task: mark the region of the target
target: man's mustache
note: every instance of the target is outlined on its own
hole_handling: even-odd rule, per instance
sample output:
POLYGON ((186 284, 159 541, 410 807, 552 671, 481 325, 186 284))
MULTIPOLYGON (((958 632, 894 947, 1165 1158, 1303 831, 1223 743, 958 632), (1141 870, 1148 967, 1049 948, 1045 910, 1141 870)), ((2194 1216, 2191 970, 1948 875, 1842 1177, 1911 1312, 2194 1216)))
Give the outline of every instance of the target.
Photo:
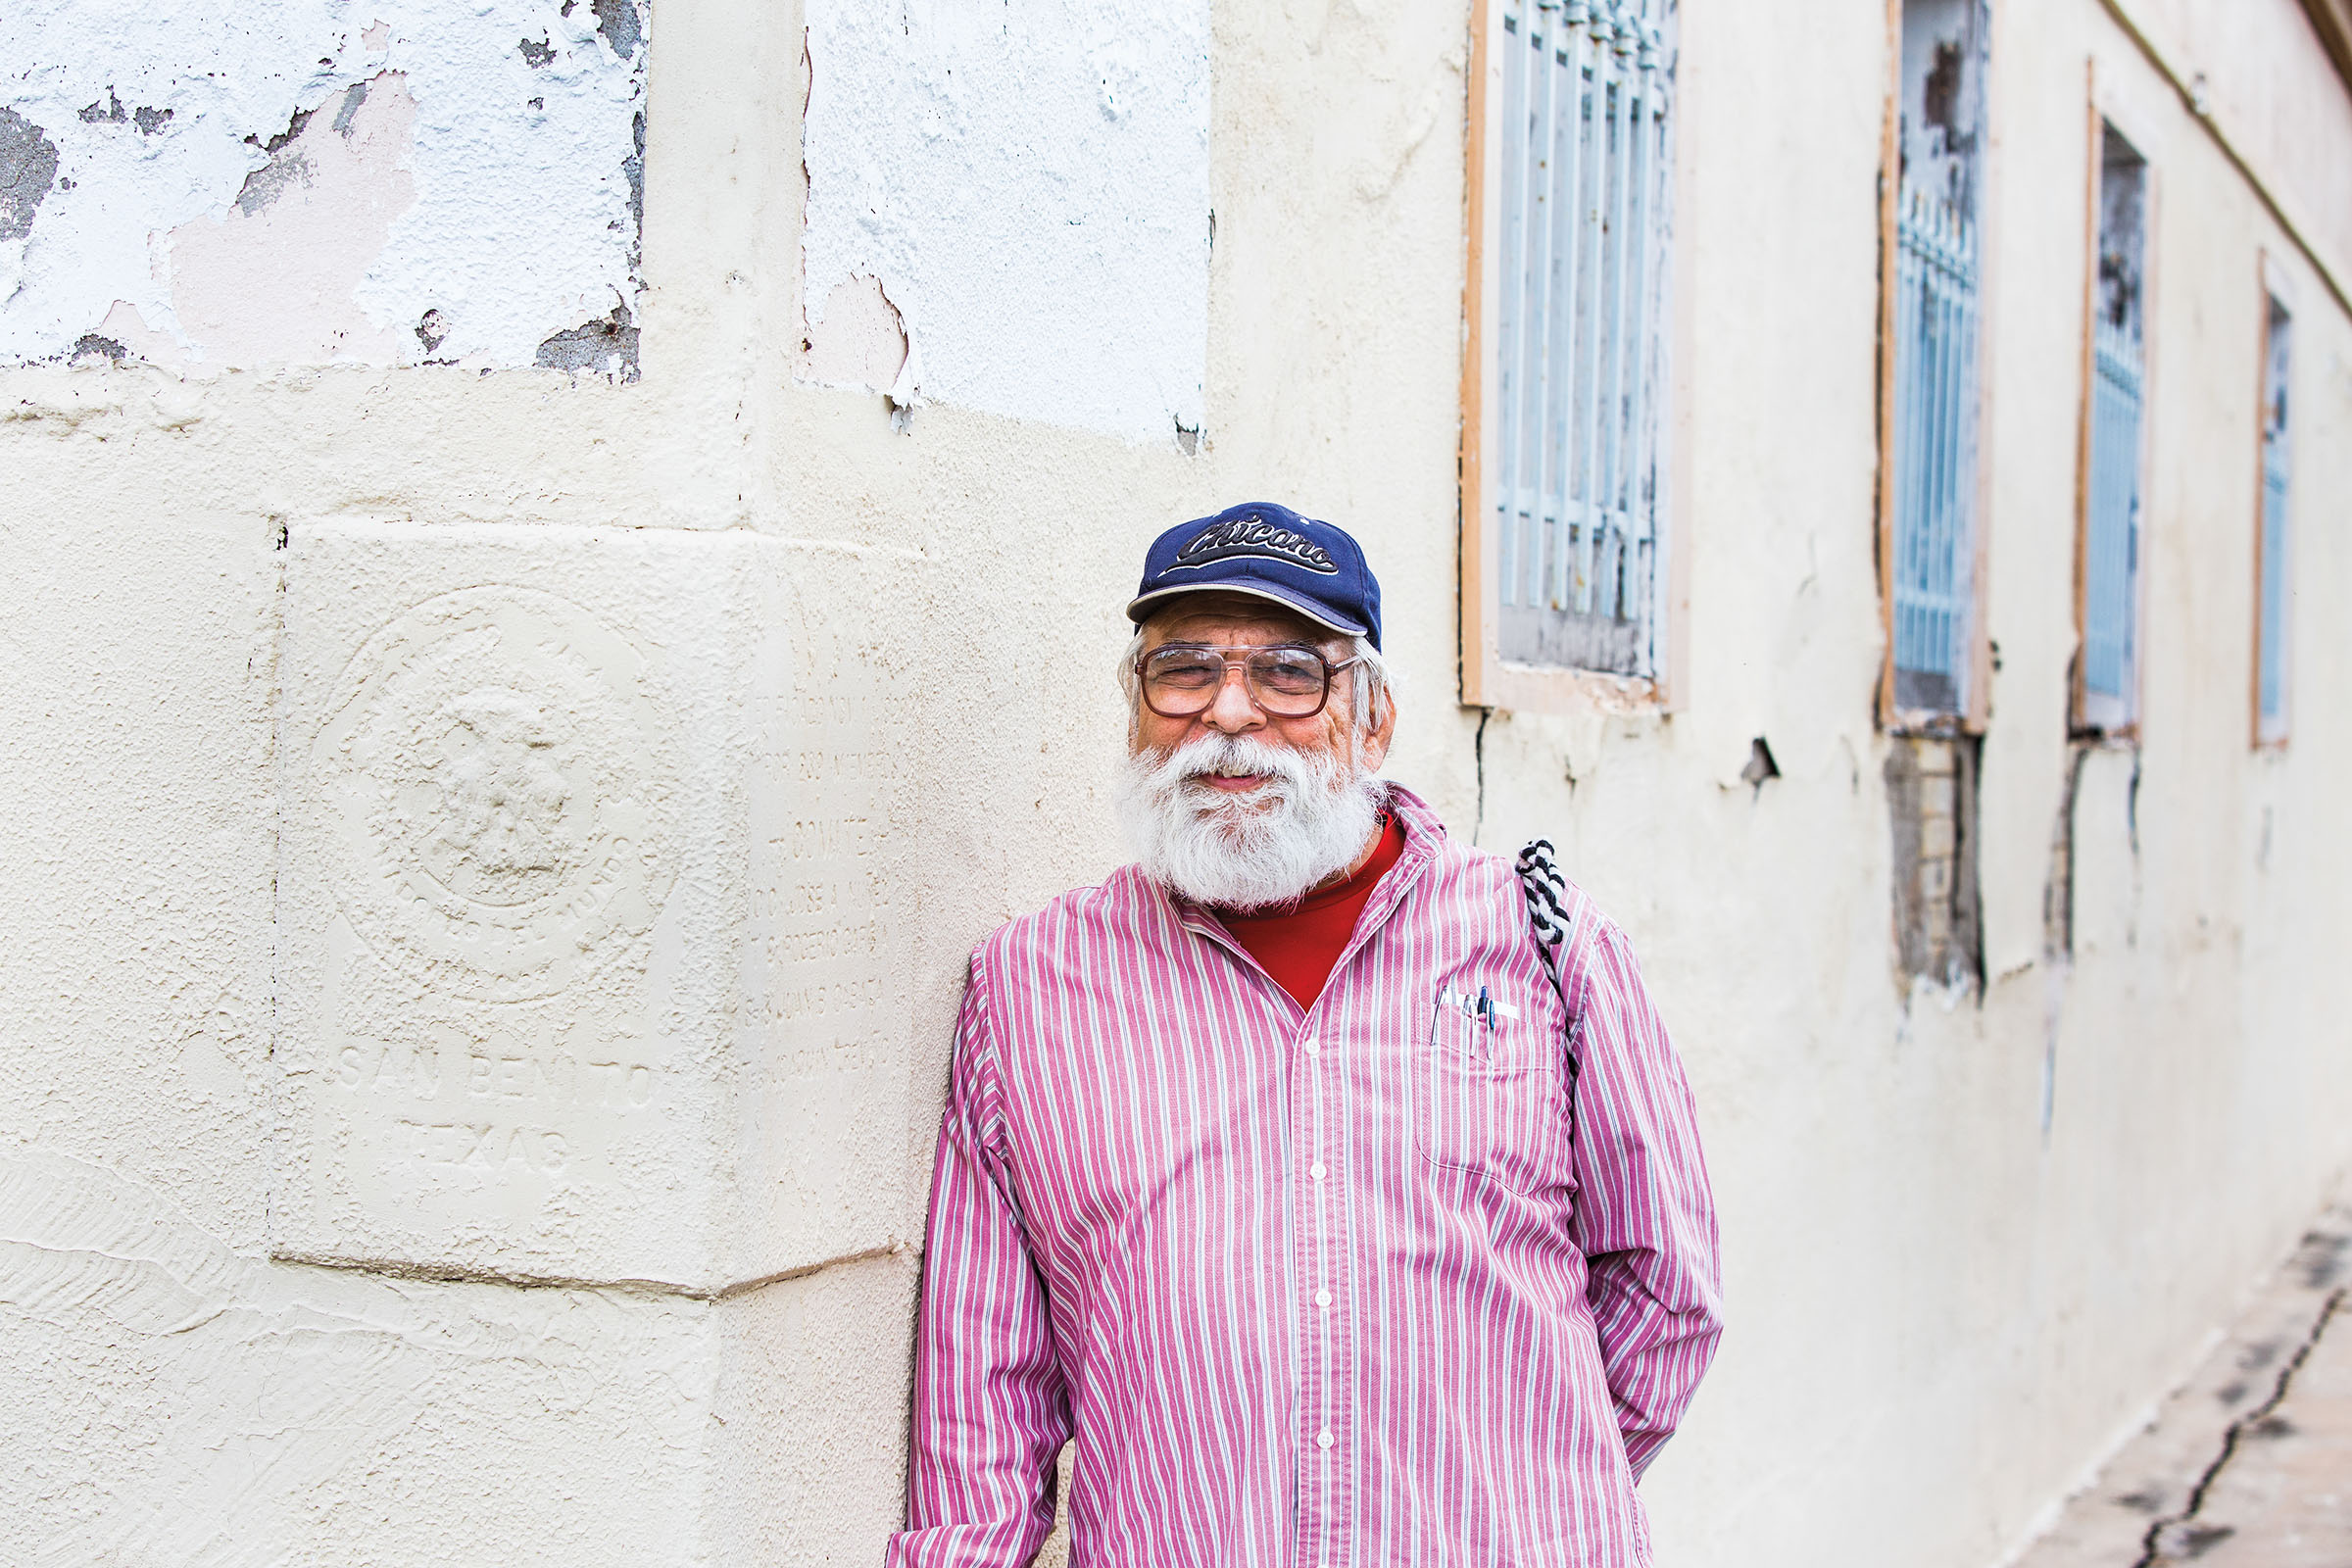
POLYGON ((1310 777, 1304 760, 1293 753, 1243 737, 1208 737, 1186 744, 1168 757, 1158 771, 1185 783, 1214 774, 1237 775, 1263 775, 1276 784, 1296 789, 1302 787, 1310 777))

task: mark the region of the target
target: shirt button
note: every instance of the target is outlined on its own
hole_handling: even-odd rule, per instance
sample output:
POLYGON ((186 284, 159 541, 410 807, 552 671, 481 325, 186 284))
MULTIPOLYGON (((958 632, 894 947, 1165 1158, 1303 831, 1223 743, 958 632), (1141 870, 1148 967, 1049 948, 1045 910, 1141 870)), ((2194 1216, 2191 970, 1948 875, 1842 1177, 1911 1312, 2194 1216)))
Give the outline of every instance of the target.
POLYGON ((1303 1042, 1302 1047, 1305 1054, 1310 1057, 1318 1054, 1321 1048, 1319 1041, 1310 1037, 1303 1042))
POLYGON ((1326 1288, 1315 1292, 1314 1302, 1320 1307, 1328 1307, 1332 1304, 1333 1298, 1332 1293, 1326 1288))
POLYGON ((1315 1441, 1319 1446, 1327 1449, 1333 1446, 1336 1440, 1332 1432, 1327 1427, 1317 1434, 1315 1441))
POLYGON ((1318 1182, 1324 1180, 1328 1173, 1327 1168, 1323 1162, 1317 1161, 1310 1165, 1310 1176, 1318 1182))

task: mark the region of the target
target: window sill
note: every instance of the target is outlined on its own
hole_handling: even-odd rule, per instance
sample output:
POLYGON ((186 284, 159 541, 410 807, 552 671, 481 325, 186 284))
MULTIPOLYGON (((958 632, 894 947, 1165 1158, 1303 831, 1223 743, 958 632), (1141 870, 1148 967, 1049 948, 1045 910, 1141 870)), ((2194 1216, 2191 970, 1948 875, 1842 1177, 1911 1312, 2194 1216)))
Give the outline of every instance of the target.
POLYGON ((1461 706, 1529 713, 1635 715, 1672 710, 1675 706, 1666 683, 1656 678, 1576 669, 1519 664, 1489 656, 1480 666, 1464 664, 1461 706))
POLYGON ((1929 710, 1898 710, 1884 716, 1881 727, 1887 735, 1926 738, 1946 738, 1983 734, 1987 726, 1975 715, 1929 710))

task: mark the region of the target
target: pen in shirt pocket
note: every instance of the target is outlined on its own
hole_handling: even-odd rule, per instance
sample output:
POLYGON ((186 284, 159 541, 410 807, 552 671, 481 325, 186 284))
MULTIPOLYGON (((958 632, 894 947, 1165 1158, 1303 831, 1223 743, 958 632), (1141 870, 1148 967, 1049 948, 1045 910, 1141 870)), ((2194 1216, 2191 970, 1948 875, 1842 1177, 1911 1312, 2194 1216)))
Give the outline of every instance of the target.
POLYGON ((1500 1020, 1518 1018, 1520 1009, 1493 996, 1490 985, 1481 983, 1475 997, 1465 988, 1457 990, 1449 979, 1440 981, 1434 1001, 1430 1036, 1433 1045, 1437 1039, 1439 1018, 1450 1007, 1474 1023, 1482 1025, 1491 1033, 1496 1029, 1500 1020))

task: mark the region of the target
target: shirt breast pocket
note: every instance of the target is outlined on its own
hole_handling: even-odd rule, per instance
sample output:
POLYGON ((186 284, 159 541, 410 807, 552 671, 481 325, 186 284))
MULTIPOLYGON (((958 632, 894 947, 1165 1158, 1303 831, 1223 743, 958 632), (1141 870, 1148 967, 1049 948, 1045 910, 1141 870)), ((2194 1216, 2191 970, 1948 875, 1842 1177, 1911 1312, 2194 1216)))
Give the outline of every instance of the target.
POLYGON ((1417 1043, 1416 1138, 1424 1160, 1434 1168, 1494 1182, 1524 1197, 1574 1192, 1572 1127, 1561 1045, 1546 1029, 1520 1019, 1496 1018, 1491 1025, 1442 1005, 1427 1040, 1417 1043))

